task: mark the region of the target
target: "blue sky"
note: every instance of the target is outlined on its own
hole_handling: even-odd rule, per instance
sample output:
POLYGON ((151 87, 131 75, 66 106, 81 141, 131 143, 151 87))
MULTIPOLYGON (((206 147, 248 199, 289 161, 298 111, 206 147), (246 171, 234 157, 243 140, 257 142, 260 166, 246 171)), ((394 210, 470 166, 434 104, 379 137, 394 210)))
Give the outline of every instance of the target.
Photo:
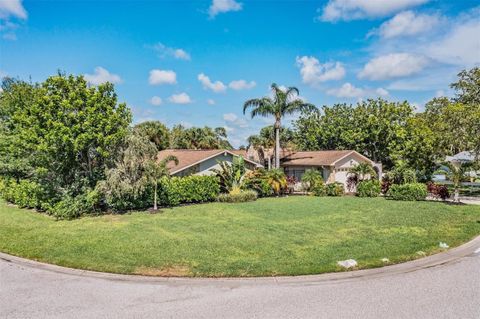
POLYGON ((135 122, 157 119, 171 126, 177 123, 199 126, 225 126, 235 147, 246 142, 245 138, 271 122, 271 118, 251 120, 241 114, 245 99, 267 95, 270 83, 298 87, 304 99, 319 106, 339 102, 355 103, 359 100, 379 96, 395 101, 408 100, 421 110, 425 102, 437 95, 451 95, 448 85, 460 70, 480 64, 480 8, 477 1, 391 0, 267 1, 229 0, 185 1, 41 1, 0 0, 0 75, 41 81, 60 70, 75 74, 84 74, 93 85, 109 80, 115 83, 120 101, 125 102, 133 109, 135 122))

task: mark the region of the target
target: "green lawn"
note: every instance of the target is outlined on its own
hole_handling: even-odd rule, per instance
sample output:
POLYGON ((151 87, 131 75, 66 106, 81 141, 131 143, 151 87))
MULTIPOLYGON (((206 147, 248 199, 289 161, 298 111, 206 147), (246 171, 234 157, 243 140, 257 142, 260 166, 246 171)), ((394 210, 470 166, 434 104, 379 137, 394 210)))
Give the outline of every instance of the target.
POLYGON ((429 254, 439 251, 438 244, 441 240, 454 247, 480 234, 480 206, 458 206, 435 202, 395 202, 380 198, 366 199, 352 197, 332 198, 290 196, 286 198, 269 198, 241 204, 214 203, 165 209, 157 214, 138 212, 122 215, 109 215, 98 217, 88 217, 72 221, 56 221, 45 215, 0 204, 0 251, 63 266, 109 272, 155 275, 206 276, 257 276, 313 274, 340 270, 336 265, 337 261, 352 258, 357 260, 360 268, 378 267, 383 264, 380 259, 385 257, 396 263, 420 257, 416 252, 423 251, 429 254))

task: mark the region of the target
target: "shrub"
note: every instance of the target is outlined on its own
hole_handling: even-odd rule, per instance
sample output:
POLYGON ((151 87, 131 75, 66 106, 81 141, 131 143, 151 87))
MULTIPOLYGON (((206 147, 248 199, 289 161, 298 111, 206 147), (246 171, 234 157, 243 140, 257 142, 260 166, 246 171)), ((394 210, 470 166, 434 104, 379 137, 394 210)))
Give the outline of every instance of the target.
POLYGON ((252 171, 246 172, 244 180, 244 188, 253 190, 257 193, 259 197, 265 197, 273 195, 273 190, 266 178, 266 173, 265 169, 259 168, 261 169, 256 169, 252 171))
POLYGON ((318 183, 320 184, 316 184, 314 188, 311 191, 311 193, 315 196, 326 196, 327 194, 327 188, 325 184, 323 183, 318 183))
POLYGON ((355 174, 348 174, 347 181, 347 185, 346 185, 349 192, 354 192, 359 181, 358 178, 359 177, 355 174))
POLYGON ((232 193, 222 194, 218 195, 217 200, 220 202, 236 203, 241 202, 253 201, 257 199, 257 194, 255 191, 251 190, 241 190, 243 191, 232 193))
POLYGON ((432 182, 428 182, 427 185, 427 191, 433 198, 445 200, 450 197, 450 194, 447 186, 446 185, 436 184, 432 182))
POLYGON ((100 200, 100 195, 98 191, 92 190, 74 197, 70 195, 66 195, 63 199, 54 205, 49 211, 50 214, 54 216, 58 219, 67 219, 69 220, 77 218, 83 215, 91 215, 96 214, 100 212, 99 206, 100 200))
POLYGON ((326 192, 328 196, 342 196, 344 193, 344 186, 342 183, 334 182, 336 183, 327 184, 326 187, 326 192))
POLYGON ((216 176, 207 176, 191 175, 193 176, 181 177, 165 177, 160 180, 158 190, 158 200, 161 206, 175 206, 184 203, 195 203, 215 201, 220 191, 220 188, 218 180, 216 176))
POLYGON ((22 180, 18 182, 11 180, 3 180, 1 190, 1 196, 7 201, 17 205, 20 207, 40 209, 45 209, 48 205, 48 196, 47 192, 43 189, 41 185, 35 182, 26 180, 22 180))
POLYGON ((427 195, 427 189, 425 185, 420 183, 406 183, 408 184, 397 185, 399 184, 392 185, 387 193, 387 198, 395 200, 412 201, 424 200, 427 195))
POLYGON ((307 191, 312 191, 315 187, 315 186, 319 184, 323 184, 324 182, 321 172, 317 170, 313 169, 307 169, 303 175, 301 180, 302 182, 302 187, 307 191))
POLYGON ((375 197, 379 196, 380 192, 380 184, 378 180, 365 180, 360 182, 357 186, 357 191, 356 195, 360 197, 375 197))

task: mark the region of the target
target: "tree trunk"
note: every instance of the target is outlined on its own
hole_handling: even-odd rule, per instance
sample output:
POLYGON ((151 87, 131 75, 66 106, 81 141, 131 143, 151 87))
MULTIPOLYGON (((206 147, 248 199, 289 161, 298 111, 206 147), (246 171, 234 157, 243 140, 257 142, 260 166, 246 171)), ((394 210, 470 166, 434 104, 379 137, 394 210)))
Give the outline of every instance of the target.
POLYGON ((275 168, 278 169, 280 168, 280 131, 279 133, 280 127, 280 121, 278 118, 275 123, 275 168))
POLYGON ((157 182, 155 182, 154 191, 154 208, 153 208, 155 211, 158 210, 157 201, 157 190, 158 186, 157 182))
POLYGON ((459 188, 457 187, 455 187, 454 192, 454 202, 459 202, 459 188))

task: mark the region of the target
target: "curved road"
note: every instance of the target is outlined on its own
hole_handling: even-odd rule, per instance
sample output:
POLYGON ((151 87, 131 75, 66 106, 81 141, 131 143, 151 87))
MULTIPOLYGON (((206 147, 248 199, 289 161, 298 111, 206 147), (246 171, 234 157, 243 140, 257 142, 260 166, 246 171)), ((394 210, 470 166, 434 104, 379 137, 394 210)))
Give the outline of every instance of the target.
POLYGON ((466 255, 431 266, 425 264, 418 270, 395 266, 389 267, 400 271, 345 278, 345 272, 341 280, 337 275, 329 277, 304 277, 295 279, 223 280, 160 279, 131 279, 131 277, 83 275, 81 271, 56 271, 54 267, 39 267, 33 263, 10 260, 4 257, 0 259, 0 318, 7 318, 465 318, 480 319, 480 248, 466 255), (318 280, 314 278, 330 278, 325 280, 318 280))

